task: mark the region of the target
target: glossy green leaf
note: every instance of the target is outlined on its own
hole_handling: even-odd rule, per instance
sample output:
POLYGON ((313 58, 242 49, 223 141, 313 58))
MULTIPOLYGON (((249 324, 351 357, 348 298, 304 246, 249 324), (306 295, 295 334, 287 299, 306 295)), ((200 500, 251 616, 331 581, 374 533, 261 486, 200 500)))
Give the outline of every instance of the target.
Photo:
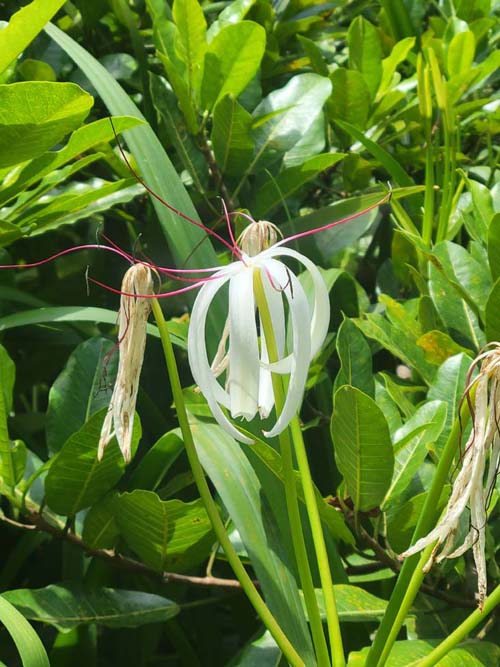
POLYGON ((108 406, 116 374, 119 353, 112 341, 102 338, 91 338, 78 346, 71 354, 65 367, 52 386, 49 393, 49 403, 46 421, 47 443, 49 450, 53 453, 59 451, 69 437, 83 426, 93 414, 108 406))
POLYGON ((338 68, 330 75, 333 91, 327 107, 330 119, 333 121, 340 120, 347 121, 362 130, 364 129, 368 118, 370 105, 370 93, 367 85, 361 73, 355 70, 349 70, 345 68, 338 68))
POLYGON ((271 92, 256 108, 253 113, 254 119, 254 136, 256 144, 256 151, 246 172, 251 173, 258 169, 273 163, 297 144, 308 131, 322 113, 323 106, 331 92, 331 83, 327 78, 314 74, 300 74, 291 78, 283 88, 271 92))
POLYGON ((337 334, 336 344, 337 352, 340 362, 340 368, 335 380, 334 388, 337 389, 343 385, 350 385, 359 389, 369 396, 374 397, 375 388, 374 383, 372 363, 372 356, 370 348, 365 338, 358 328, 349 318, 345 318, 340 327, 337 334))
POLYGON ((487 242, 489 267, 495 282, 500 276, 500 213, 496 213, 491 219, 488 229, 487 242))
POLYGON ((171 570, 187 570, 206 558, 214 539, 211 524, 201 500, 185 503, 178 499, 162 501, 155 492, 143 490, 135 490, 129 493, 120 494, 114 501, 114 513, 120 533, 131 549, 136 552, 145 563, 158 571, 171 570))
POLYGON ((323 76, 328 76, 328 67, 322 54, 320 47, 312 40, 298 33, 297 38, 303 49, 306 56, 309 58, 310 64, 314 72, 323 76))
MULTIPOLYGON (((90 506, 104 496, 116 484, 123 474, 125 465, 115 437, 106 448, 101 463, 97 458, 97 451, 102 425, 107 410, 103 410, 93 416, 74 434, 66 441, 49 470, 45 483, 46 499, 50 508, 56 512, 68 516, 73 516, 80 510, 90 506)), ((141 428, 139 418, 135 415, 132 439, 132 451, 134 454, 141 435, 141 428)))
POLYGON ((216 36, 221 29, 227 25, 233 24, 242 21, 255 4, 257 0, 232 0, 220 13, 215 21, 210 26, 207 32, 207 38, 209 42, 216 36))
POLYGON ((427 455, 428 450, 438 439, 445 425, 447 414, 447 404, 442 401, 427 401, 409 418, 401 428, 396 431, 393 437, 394 443, 394 470, 392 479, 381 508, 385 508, 406 490, 415 475, 419 470, 427 455))
POLYGON ((36 0, 23 7, 12 16, 8 25, 3 28, 0 32, 0 73, 4 72, 10 64, 29 44, 65 3, 65 0, 36 0))
POLYGON ((485 312, 485 321, 486 319, 485 330, 487 341, 498 341, 500 338, 500 277, 494 284, 488 296, 485 312))
POLYGON ((174 0, 172 13, 178 32, 178 38, 175 45, 177 52, 186 65, 186 72, 189 95, 192 100, 198 88, 202 67, 202 62, 206 47, 206 20, 198 0, 174 0))
MULTIPOLYGON (((500 657, 500 649, 497 645, 490 642, 469 640, 452 649, 446 656, 437 663, 438 667, 495 667, 500 657)), ((385 663, 384 667, 418 667, 418 662, 427 655, 438 644, 439 640, 428 641, 424 640, 406 640, 395 642, 390 655, 385 663)), ((347 667, 364 667, 367 649, 356 652, 350 654, 347 667)))
POLYGON ((325 153, 308 159, 300 165, 283 170, 276 177, 270 178, 256 192, 253 199, 252 212, 256 219, 260 219, 268 215, 288 197, 323 171, 338 163, 346 156, 342 153, 325 153))
POLYGON ((458 344, 447 334, 438 330, 433 330, 425 333, 417 339, 417 345, 424 350, 426 361, 433 364, 439 365, 449 358, 462 352, 470 356, 474 356, 473 351, 458 344))
POLYGON ((13 84, 0 85, 0 168, 16 164, 37 157, 49 149, 82 124, 93 104, 93 98, 78 86, 71 83, 39 82, 21 82, 13 84))
POLYGON ((93 549, 110 549, 114 548, 116 540, 119 534, 119 529, 115 519, 114 508, 114 502, 115 498, 114 494, 108 494, 93 504, 85 516, 82 534, 82 538, 86 546, 93 549))
POLYGON ((383 99, 383 95, 391 86, 396 75, 397 66, 405 60, 408 56, 415 43, 415 37, 407 37, 396 43, 393 47, 390 54, 382 60, 382 76, 377 95, 377 101, 383 99))
POLYGON ((279 530, 270 507, 256 475, 238 444, 218 427, 201 423, 191 427, 201 462, 217 491, 241 537, 249 555, 267 603, 279 623, 307 665, 312 667, 316 664, 296 582, 291 573, 283 547, 279 530))
POLYGON ((216 102, 226 95, 231 94, 236 99, 257 73, 264 53, 266 39, 265 30, 257 23, 250 21, 241 22, 227 25, 220 30, 210 43, 206 51, 201 89, 201 103, 203 108, 211 110, 216 102))
POLYGON ((470 71, 474 61, 475 51, 475 37, 471 30, 455 34, 448 45, 446 56, 446 67, 449 78, 466 73, 470 71))
POLYGON ((438 370, 434 380, 429 388, 428 399, 432 401, 437 400, 447 403, 447 413, 445 426, 434 446, 435 451, 440 452, 458 415, 459 406, 466 384, 466 378, 471 361, 472 360, 463 354, 458 354, 445 361, 438 370))
MULTIPOLYGON (((19 327, 53 322, 97 322, 115 326, 117 322, 117 312, 103 308, 70 306, 62 307, 43 307, 12 314, 0 318, 0 332, 19 327)), ((186 339, 187 333, 185 327, 174 321, 170 321, 167 325, 174 344, 186 349, 186 339)), ((158 328, 152 324, 147 324, 147 334, 159 338, 158 328)))
POLYGON ((36 632, 24 617, 6 598, 7 593, 0 596, 0 620, 14 641, 21 658, 23 667, 51 667, 44 647, 36 632))
POLYGON ((243 174, 252 156, 254 149, 254 141, 251 134, 251 130, 253 119, 250 113, 231 95, 226 95, 219 100, 214 109, 213 116, 213 122, 211 139, 218 166, 221 172, 226 174, 230 178, 237 178, 243 174))
POLYGON ((382 49, 379 34, 375 26, 360 15, 353 20, 350 25, 347 34, 347 42, 349 49, 349 69, 356 70, 362 74, 370 93, 371 98, 373 99, 378 89, 382 74, 382 49))
POLYGON ((26 462, 26 448, 23 442, 17 441, 11 441, 9 435, 8 423, 7 421, 12 407, 13 397, 13 391, 16 371, 14 363, 5 348, 0 344, 0 476, 4 484, 10 488, 14 488, 23 476, 26 462))
MULTIPOLYGON (((387 606, 387 601, 380 598, 372 594, 357 586, 346 584, 335 584, 334 588, 337 611, 339 616, 339 620, 345 622, 364 622, 376 620, 382 616, 387 606)), ((320 608, 323 617, 325 616, 323 591, 319 588, 316 593, 320 608)))
POLYGON ((382 412, 373 399, 354 387, 345 384, 334 393, 334 410, 331 422, 331 429, 336 463, 345 480, 348 493, 351 497, 357 511, 367 511, 380 505, 389 487, 393 473, 394 458, 388 425, 382 412))
POLYGON ((267 630, 259 637, 249 642, 231 664, 231 667, 277 667, 281 664, 282 654, 271 634, 267 630))
POLYGON ((159 485, 177 459, 184 450, 184 446, 183 442, 175 432, 168 432, 163 435, 147 452, 133 472, 127 486, 131 489, 141 489, 156 490, 159 485))
POLYGON ((97 623, 112 628, 133 628, 149 623, 163 622, 177 615, 181 609, 176 603, 159 595, 137 591, 108 588, 100 588, 86 591, 79 582, 61 585, 52 585, 38 589, 23 589, 13 590, 3 594, 3 597, 21 611, 26 618, 49 624, 63 631, 67 631, 81 624, 97 623))

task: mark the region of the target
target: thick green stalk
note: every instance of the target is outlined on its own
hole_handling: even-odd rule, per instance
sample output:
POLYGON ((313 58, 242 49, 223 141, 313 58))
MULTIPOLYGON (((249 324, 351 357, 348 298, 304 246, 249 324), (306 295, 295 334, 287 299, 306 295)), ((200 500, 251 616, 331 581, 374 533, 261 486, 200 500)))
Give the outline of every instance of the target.
POLYGON ((494 608, 500 604, 500 586, 497 586, 491 594, 486 599, 482 611, 478 608, 473 612, 444 640, 428 655, 416 664, 415 667, 432 667, 437 664, 440 660, 460 642, 466 638, 472 630, 494 610, 494 608))
MULTIPOLYGON (((418 591, 411 584, 413 577, 414 571, 423 559, 426 552, 420 557, 416 555, 405 559, 389 602, 366 660, 365 667, 383 667, 399 631, 418 591)), ((412 544, 431 530, 436 520, 436 510, 441 492, 449 474, 455 454, 459 446, 462 431, 470 415, 468 401, 464 401, 461 408, 459 417, 455 421, 440 458, 431 487, 428 493, 412 538, 412 544)), ((470 390, 470 401, 474 402, 475 388, 470 390)), ((414 584, 420 576, 419 572, 413 582, 414 584)))
POLYGON ((270 632, 281 650, 292 667, 306 667, 302 659, 294 648, 263 600, 241 562, 230 540, 216 505, 211 495, 205 476, 204 471, 199 460, 190 427, 184 402, 180 380, 174 353, 164 316, 157 299, 152 299, 152 310, 159 330, 179 423, 183 438, 186 451, 196 484, 217 538, 224 551, 227 558, 246 595, 266 627, 270 632))
MULTIPOLYGON (((319 666, 329 667, 330 663, 327 644, 323 630, 322 622, 317 600, 301 523, 296 481, 293 465, 292 445, 289 430, 287 429, 279 435, 280 450, 282 459, 285 495, 292 540, 299 575, 311 629, 315 651, 319 666)), ((254 275, 254 290, 264 333, 270 362, 278 360, 278 352, 271 317, 262 283, 261 271, 255 270, 254 275)), ((285 397, 282 377, 273 373, 272 378, 276 412, 280 413, 285 401, 285 397)))
POLYGON ((333 582, 316 495, 308 461, 307 454, 298 417, 296 415, 291 423, 291 431, 303 487, 304 497, 311 527, 325 603, 325 608, 333 663, 334 667, 345 667, 345 659, 341 632, 334 593, 333 582))

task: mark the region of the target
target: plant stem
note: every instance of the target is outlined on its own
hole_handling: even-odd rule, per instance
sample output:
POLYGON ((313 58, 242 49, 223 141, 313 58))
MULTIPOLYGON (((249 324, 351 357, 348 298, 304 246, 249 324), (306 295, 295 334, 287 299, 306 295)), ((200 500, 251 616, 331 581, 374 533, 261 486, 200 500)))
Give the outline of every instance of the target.
POLYGON ((174 353, 164 316, 157 299, 152 299, 152 309, 159 331, 180 427, 183 437, 185 448, 197 487, 217 538, 228 560, 246 595, 266 627, 271 633, 277 644, 292 667, 305 667, 303 659, 299 655, 281 628, 263 600, 241 562, 230 540, 216 505, 211 495, 204 472, 197 454, 187 415, 178 371, 174 353))
POLYGON ((431 667, 437 663, 455 646, 461 641, 483 620, 484 620, 493 609, 500 604, 500 586, 497 586, 491 594, 486 599, 482 610, 477 609, 468 616, 463 622, 423 659, 414 665, 416 667, 431 667))
MULTIPOLYGON (((419 566, 425 564, 424 558, 426 554, 431 552, 424 551, 422 556, 415 555, 405 559, 392 594, 365 663, 365 667, 383 667, 406 616, 412 604, 424 575, 419 566)), ((412 545, 418 539, 429 532, 435 521, 440 494, 449 474, 455 454, 459 446, 462 430, 470 415, 468 401, 463 401, 459 416, 455 421, 444 448, 412 538, 412 545)), ((474 400, 475 386, 469 392, 471 404, 474 400)))
MULTIPOLYGON (((283 467, 284 488, 292 541, 300 580, 310 624, 315 651, 319 666, 329 667, 330 663, 327 644, 323 630, 322 622, 317 600, 301 523, 296 480, 293 464, 292 444, 289 430, 285 429, 279 436, 280 449, 283 467)), ((264 334, 270 362, 277 361, 279 357, 273 327, 272 320, 264 290, 260 270, 254 270, 254 291, 264 334)), ((276 412, 279 416, 285 400, 285 396, 282 378, 276 374, 272 374, 272 380, 276 412)))

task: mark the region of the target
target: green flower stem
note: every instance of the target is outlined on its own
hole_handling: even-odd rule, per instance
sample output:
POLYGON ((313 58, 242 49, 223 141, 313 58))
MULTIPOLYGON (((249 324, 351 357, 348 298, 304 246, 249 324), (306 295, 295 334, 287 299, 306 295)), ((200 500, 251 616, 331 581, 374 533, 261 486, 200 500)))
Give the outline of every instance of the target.
POLYGON ((324 597, 327 622, 332 655, 332 663, 334 667, 345 667, 345 659, 341 631, 334 593, 333 582, 315 490, 310 470, 304 441, 298 417, 296 415, 291 423, 291 431, 303 488, 303 492, 310 522, 324 597))
POLYGON ((227 558, 246 595, 266 627, 270 632, 281 650, 292 667, 305 667, 304 662, 291 643, 266 605, 241 562, 230 540, 216 505, 212 497, 200 462, 196 450, 188 419, 175 357, 167 327, 162 311, 157 299, 152 299, 152 310, 159 330, 179 423, 183 438, 186 451, 196 484, 217 538, 224 551, 227 558))
MULTIPOLYGON (((283 467, 284 487, 292 540, 298 570, 305 603, 308 614, 316 655, 319 667, 330 667, 330 661, 319 608, 317 600, 300 518, 296 479, 293 464, 292 444, 289 430, 287 429, 280 434, 279 439, 283 467)), ((255 270, 254 275, 254 290, 264 333, 270 362, 278 360, 278 352, 271 317, 262 283, 261 271, 255 270)), ((281 413, 285 400, 285 396, 282 378, 276 374, 272 374, 273 389, 277 414, 281 413)))
POLYGON ((429 654, 415 665, 415 667, 431 667, 435 665, 452 649, 460 642, 482 621, 500 604, 500 586, 497 586, 491 594, 486 599, 482 611, 478 608, 473 612, 444 640, 429 654))
MULTIPOLYGON (((429 556, 424 560, 425 554, 430 553, 426 550, 421 557, 417 555, 405 559, 389 602, 366 660, 365 667, 383 667, 395 641, 400 629, 418 591, 419 586, 423 578, 422 568, 429 556)), ((462 431, 470 415, 469 410, 469 403, 466 399, 462 404, 459 417, 455 421, 440 458, 431 487, 428 493, 413 535, 412 544, 431 530, 436 520, 436 510, 441 492, 451 469, 454 457, 459 446, 462 431)), ((469 391, 470 403, 474 402, 475 386, 469 391)))

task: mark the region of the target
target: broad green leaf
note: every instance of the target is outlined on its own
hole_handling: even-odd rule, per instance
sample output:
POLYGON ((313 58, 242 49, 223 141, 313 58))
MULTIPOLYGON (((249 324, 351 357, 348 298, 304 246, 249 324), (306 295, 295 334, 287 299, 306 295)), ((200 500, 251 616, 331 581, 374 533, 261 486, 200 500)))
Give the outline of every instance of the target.
MULTIPOLYGON (((488 235, 488 229, 495 212, 492 195, 489 188, 475 180, 469 178, 464 173, 463 176, 470 194, 470 209, 472 213, 471 220, 466 216, 466 224, 467 230, 472 238, 483 244, 488 235)), ((499 57, 500 59, 500 52, 498 52, 499 57)))
POLYGON ((337 465, 346 482, 347 492, 351 497, 357 511, 367 511, 380 505, 390 484, 393 472, 394 458, 388 425, 382 412, 373 399, 354 387, 345 384, 334 393, 334 410, 331 422, 331 431, 337 465))
POLYGON ((413 35, 417 32, 413 26, 409 10, 404 0, 381 0, 380 4, 384 11, 384 14, 394 38, 397 40, 413 35))
MULTIPOLYGON (((65 307, 43 307, 12 314, 0 318, 0 332, 23 326, 59 322, 99 322, 115 326, 117 322, 117 312, 106 309, 93 307, 67 306, 65 307)), ((174 321, 169 321, 167 326, 172 337, 172 343, 186 349, 186 341, 187 333, 185 327, 174 321)), ((147 334, 160 338, 157 327, 152 324, 147 324, 147 334)))
POLYGON ((186 70, 189 95, 193 100, 198 88, 202 65, 202 61, 206 47, 206 21, 201 7, 198 0, 174 0, 172 13, 178 32, 176 43, 177 52, 186 65, 186 70))
MULTIPOLYGON (((26 188, 90 149, 97 147, 101 143, 108 142, 114 139, 113 128, 109 119, 103 119, 84 125, 72 133, 66 145, 58 151, 50 151, 31 161, 16 174, 13 181, 9 178, 9 184, 0 188, 0 204, 3 204, 26 188)), ((113 121, 114 128, 118 134, 141 123, 140 119, 129 117, 115 117, 113 121)))
POLYGON ((258 169, 273 163, 296 145, 308 131, 322 112, 323 105, 331 93, 331 84, 329 80, 316 74, 300 74, 291 78, 289 82, 282 88, 271 92, 256 108, 253 113, 254 119, 254 136, 256 144, 256 150, 251 163, 247 169, 247 173, 251 173, 258 169))
POLYGON ((466 386, 466 378, 471 361, 472 360, 463 354, 459 354, 446 360, 437 371, 435 378, 429 389, 427 398, 431 401, 439 400, 447 403, 447 412, 445 426, 434 446, 434 450, 439 453, 444 445, 452 427, 458 415, 458 408, 466 386))
POLYGON ((398 42, 394 45, 390 54, 382 60, 382 77, 377 94, 376 101, 383 100, 384 93, 390 88, 395 76, 397 66, 405 60, 413 47, 415 43, 415 37, 408 37, 398 42))
POLYGON ((343 385, 350 385, 359 389, 369 396, 374 397, 375 388, 373 375, 371 350, 365 338, 356 326, 349 318, 345 318, 340 327, 337 334, 336 344, 337 352, 340 362, 340 368, 335 380, 334 388, 337 389, 343 385))
MULTIPOLYGON (((145 124, 127 131, 124 136, 136 160, 142 176, 149 186, 164 199, 177 209, 197 220, 197 214, 190 199, 159 140, 149 125, 145 124)), ((51 24, 45 30, 70 56, 88 77, 112 114, 132 116, 144 121, 144 118, 130 97, 99 63, 84 49, 66 34, 51 24)), ((189 256, 187 265, 199 268, 217 265, 217 259, 209 241, 200 243, 206 235, 196 227, 181 219, 157 201, 153 201, 161 226, 177 264, 184 266, 189 256)))
POLYGON ((405 331, 394 326, 384 317, 376 313, 369 313, 362 319, 357 319, 353 320, 363 333, 367 337, 376 341, 411 368, 417 371, 427 383, 432 382, 437 368, 432 364, 426 361, 424 350, 417 345, 415 337, 409 334, 405 331))
POLYGON ((163 502, 155 492, 144 490, 136 490, 121 494, 114 499, 114 508, 115 518, 122 536, 130 548, 137 553, 146 564, 159 571, 170 570, 182 571, 190 569, 206 558, 214 539, 211 524, 201 499, 186 503, 176 499, 163 502))
MULTIPOLYGON (((383 615, 388 602, 372 594, 357 586, 346 584, 334 584, 335 598, 339 620, 345 622, 365 622, 379 619, 383 615)), ((319 588, 316 593, 322 616, 325 617, 323 591, 319 588)))
POLYGON ((244 543, 259 581, 268 606, 306 664, 312 667, 316 664, 296 582, 291 573, 283 547, 279 530, 260 483, 248 460, 237 443, 216 426, 200 423, 191 427, 201 462, 216 489, 244 543))
POLYGON ((485 312, 485 329, 487 342, 500 340, 500 278, 498 278, 494 284, 488 296, 485 312))
POLYGON ((201 87, 201 103, 204 109, 211 110, 218 100, 228 94, 236 98, 247 86, 258 71, 265 48, 266 36, 264 28, 255 22, 249 21, 242 21, 238 23, 228 25, 221 29, 209 44, 205 56, 202 82, 201 87))
POLYGON ((0 168, 16 164, 37 157, 49 149, 82 124, 93 104, 93 98, 78 86, 71 83, 41 82, 21 82, 13 84, 0 85, 0 168))
POLYGON ((364 129, 368 118, 370 105, 370 93, 362 74, 357 71, 343 68, 339 68, 330 75, 333 91, 328 103, 327 108, 329 116, 332 121, 342 120, 348 122, 362 130, 364 129))
POLYGON ((455 34, 448 46, 446 56, 446 65, 447 73, 449 78, 470 72, 472 66, 474 61, 475 49, 475 39, 474 34, 470 31, 466 31, 455 34))
POLYGON ((5 627, 7 631, 14 641, 21 658, 23 667, 51 667, 44 647, 36 632, 24 617, 6 598, 5 592, 0 598, 0 621, 5 627))
POLYGON ((207 32, 207 40, 210 42, 218 33, 221 29, 227 25, 234 24, 240 22, 245 18, 247 14, 255 4, 257 0, 232 0, 220 13, 215 21, 210 26, 207 32))
MULTIPOLYGON (((47 504, 57 513, 72 517, 80 510, 90 506, 104 496, 118 481, 123 475, 125 465, 115 437, 105 450, 102 462, 97 460, 97 451, 100 434, 106 411, 102 410, 90 418, 82 427, 66 441, 49 470, 45 483, 47 504)), ((141 434, 140 422, 137 413, 134 420, 132 440, 132 453, 136 450, 141 434)))
POLYGON ((13 391, 15 379, 15 365, 4 346, 0 345, 0 435, 0 441, 3 443, 8 442, 9 438, 7 423, 7 419, 12 408, 13 396, 13 391))
POLYGON ((305 161, 299 166, 291 167, 284 170, 272 179, 268 179, 263 186, 258 189, 254 196, 254 202, 252 206, 252 213, 256 219, 260 219, 267 215, 284 201, 288 197, 305 184, 314 178, 323 171, 331 167, 342 160, 346 155, 342 153, 324 153, 326 154, 317 155, 305 161))
POLYGON ((393 436, 395 457, 393 476, 381 507, 385 508, 396 498, 404 492, 421 466, 427 455, 429 447, 437 441, 445 425, 447 414, 447 404, 442 401, 426 401, 405 423, 393 436))
POLYGON ((57 76, 53 68, 49 64, 39 60, 29 58, 25 58, 16 66, 16 72, 20 79, 27 81, 50 81, 54 82, 57 81, 57 76))
POLYGON ((85 517, 82 534, 82 538, 86 546, 92 549, 110 549, 114 548, 116 540, 119 534, 119 530, 114 513, 114 502, 115 498, 114 494, 107 494, 90 508, 85 517))
POLYGON ((381 165, 385 168, 389 176, 400 186, 413 186, 414 182, 397 160, 388 152, 378 144, 370 139, 361 131, 355 126, 348 122, 338 119, 335 121, 338 126, 349 134, 355 139, 364 145, 367 150, 371 153, 373 157, 379 161, 381 165))
POLYGON ((314 72, 323 76, 328 76, 328 67, 326 62, 318 45, 312 40, 304 36, 299 34, 297 38, 303 49, 306 56, 309 58, 310 64, 314 72))
POLYGON ((139 489, 156 490, 159 485, 179 456, 184 450, 184 446, 183 442, 175 432, 168 432, 163 435, 147 452, 133 472, 129 480, 128 485, 128 489, 139 489))
POLYGON ((231 663, 230 667, 279 667, 281 663, 282 654, 275 641, 269 631, 265 631, 261 636, 256 639, 252 640, 246 645, 238 656, 231 663))
POLYGON ((305 162, 311 158, 321 153, 325 147, 325 128, 326 124, 324 111, 321 111, 307 130, 299 140, 291 149, 287 151, 283 157, 283 167, 287 169, 294 167, 299 167, 305 162))
POLYGON ((370 93, 371 98, 373 99, 378 89, 382 74, 382 51, 379 34, 375 26, 361 16, 357 16, 351 23, 347 35, 347 42, 349 50, 349 66, 351 70, 356 70, 362 74, 370 93))
POLYGON ((500 276, 500 213, 496 213, 491 219, 488 229, 487 242, 489 267, 494 281, 496 281, 500 276))
POLYGON ((178 101, 174 93, 164 78, 150 73, 150 84, 152 100, 159 117, 163 122, 168 135, 184 167, 189 173, 197 189, 202 193, 207 187, 209 175, 206 160, 190 135, 184 119, 179 109, 178 101))
POLYGON ((47 445, 51 454, 59 451, 69 437, 83 426, 93 414, 108 406, 116 374, 119 351, 112 341, 102 338, 91 338, 78 346, 71 354, 65 367, 53 384, 49 393, 49 402, 46 421, 47 445))
POLYGON ((180 611, 179 606, 173 601, 158 595, 138 591, 107 588, 98 588, 94 590, 85 590, 80 583, 70 583, 62 585, 50 585, 44 588, 12 590, 2 595, 27 618, 49 624, 63 631, 67 631, 81 624, 97 623, 104 626, 114 628, 133 628, 149 623, 163 622, 177 615, 180 611))
POLYGON ((250 113, 231 95, 226 95, 219 100, 214 109, 211 139, 216 160, 221 173, 227 174, 228 178, 237 178, 243 174, 252 156, 254 149, 254 143, 251 133, 253 119, 250 113))
POLYGON ((23 442, 10 440, 7 420, 12 407, 13 397, 13 391, 16 371, 14 363, 3 346, 0 344, 0 476, 3 482, 8 488, 13 489, 22 478, 24 473, 26 462, 26 448, 23 442))
POLYGON ((416 342, 418 346, 422 348, 425 352, 425 357, 428 362, 434 364, 439 365, 449 358, 463 352, 471 357, 474 356, 473 351, 458 344, 447 334, 438 330, 433 330, 427 332, 419 337, 416 342))
MULTIPOLYGON (((500 648, 495 644, 490 642, 469 640, 450 650, 448 654, 436 664, 440 667, 496 667, 500 658, 500 648)), ((394 642, 390 655, 383 667, 417 667, 420 660, 429 654, 441 640, 407 640, 394 642)), ((357 652, 351 652, 347 667, 364 667, 368 647, 357 652)))
POLYGON ((25 49, 65 3, 65 0, 35 0, 18 11, 11 17, 8 25, 0 31, 0 73, 4 72, 14 59, 25 49))

